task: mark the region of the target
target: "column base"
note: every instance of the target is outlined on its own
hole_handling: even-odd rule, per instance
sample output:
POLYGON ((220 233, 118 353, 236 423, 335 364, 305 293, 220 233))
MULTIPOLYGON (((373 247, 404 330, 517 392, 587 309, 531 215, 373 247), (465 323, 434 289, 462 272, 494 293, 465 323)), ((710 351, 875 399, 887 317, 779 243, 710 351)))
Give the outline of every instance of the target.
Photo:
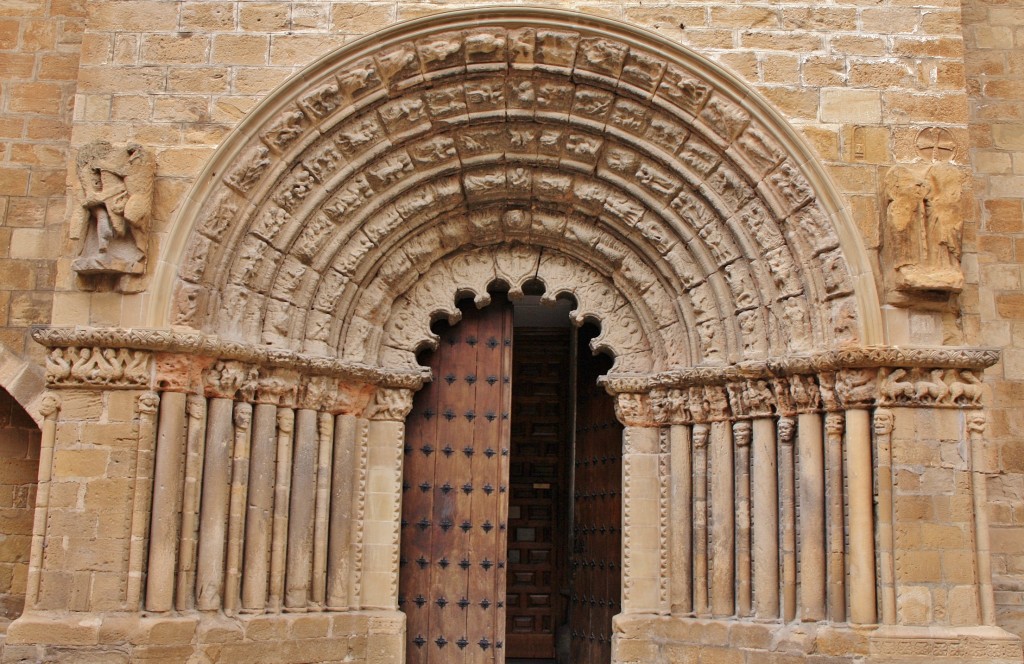
POLYGON ((827 661, 831 664, 860 663, 866 661, 893 664, 931 664, 961 662, 984 664, 1020 664, 1022 660, 1021 639, 998 627, 921 627, 832 625, 824 623, 781 623, 730 619, 708 619, 673 616, 638 615, 618 615, 614 620, 613 662, 624 664, 664 664, 695 661, 763 663, 782 661, 789 663, 827 661))
POLYGON ((230 617, 219 613, 192 613, 153 616, 123 613, 65 613, 49 612, 28 612, 11 624, 0 652, 0 661, 4 664, 39 662, 90 664, 119 664, 137 661, 177 663, 188 662, 291 663, 348 662, 382 664, 404 664, 405 614, 395 611, 373 611, 326 613, 242 615, 230 617))

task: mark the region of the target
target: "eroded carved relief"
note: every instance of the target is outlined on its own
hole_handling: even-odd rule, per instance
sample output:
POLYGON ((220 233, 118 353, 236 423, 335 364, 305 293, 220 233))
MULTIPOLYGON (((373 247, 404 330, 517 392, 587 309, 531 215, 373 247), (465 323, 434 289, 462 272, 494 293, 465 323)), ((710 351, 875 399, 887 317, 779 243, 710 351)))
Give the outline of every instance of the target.
POLYGON ((963 287, 963 274, 960 262, 962 247, 963 213, 961 199, 964 175, 960 168, 946 163, 892 167, 885 177, 886 214, 883 244, 891 270, 892 289, 905 292, 932 291, 959 292, 963 287))
POLYGON ((155 171, 155 163, 151 153, 138 144, 113 145, 103 140, 80 147, 76 162, 78 180, 81 190, 81 217, 72 226, 71 237, 81 241, 79 256, 72 263, 73 269, 82 276, 105 275, 137 275, 145 272, 149 243, 149 229, 155 171))

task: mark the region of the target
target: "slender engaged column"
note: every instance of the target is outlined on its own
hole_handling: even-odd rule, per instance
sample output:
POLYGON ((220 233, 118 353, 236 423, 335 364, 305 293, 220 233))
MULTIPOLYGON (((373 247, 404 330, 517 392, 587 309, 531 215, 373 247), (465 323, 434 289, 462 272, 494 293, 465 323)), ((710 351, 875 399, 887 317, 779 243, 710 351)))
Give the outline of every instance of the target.
POLYGON ((313 559, 312 587, 311 598, 313 603, 323 607, 326 601, 326 587, 328 540, 328 515, 330 503, 331 467, 334 430, 334 417, 328 413, 320 413, 318 419, 319 446, 318 451, 313 559))
POLYGON ((223 599, 224 568, 231 473, 230 459, 233 440, 233 401, 225 398, 214 398, 209 401, 207 424, 202 493, 200 511, 200 530, 196 578, 197 608, 201 610, 215 610, 221 608, 223 599))
POLYGON ((734 500, 735 481, 733 440, 731 423, 726 420, 711 423, 711 439, 709 448, 711 472, 711 516, 712 520, 711 539, 711 594, 712 614, 718 618, 735 614, 735 524, 736 516, 734 500))
POLYGON ((289 407, 277 409, 277 425, 278 429, 277 442, 276 475, 274 493, 274 504, 269 593, 268 605, 273 610, 279 610, 283 604, 288 530, 288 517, 292 463, 292 443, 295 415, 293 409, 289 407))
POLYGON ((309 409, 300 409, 297 416, 295 444, 293 458, 287 551, 287 568, 285 590, 285 607, 294 611, 307 611, 310 598, 314 531, 315 525, 315 494, 318 452, 317 412, 309 409))
POLYGON ((156 419, 161 397, 156 392, 147 392, 140 396, 138 406, 140 421, 134 480, 135 484, 132 504, 131 537, 129 548, 128 578, 126 588, 126 605, 134 609, 141 606, 143 563, 151 516, 156 419))
POLYGON ((771 417, 760 417, 753 420, 752 426, 753 480, 753 571, 755 614, 758 618, 773 619, 779 617, 779 542, 778 519, 779 512, 778 487, 778 464, 775 425, 771 417))
POLYGON ((179 558, 175 605, 180 612, 195 609, 195 590, 200 497, 205 441, 206 413, 206 399, 203 395, 189 394, 186 408, 188 417, 184 485, 182 508, 181 544, 179 558))
POLYGON ((694 531, 694 579, 693 583, 694 595, 694 611, 699 616, 709 615, 708 572, 708 525, 707 502, 707 448, 710 430, 707 424, 697 424, 693 427, 694 491, 694 513, 693 517, 694 531))
POLYGON ((967 429, 971 444, 971 459, 976 547, 979 590, 979 603, 981 611, 981 622, 985 625, 996 625, 996 617, 991 567, 991 553, 988 516, 987 482, 988 471, 984 449, 984 433, 986 422, 984 413, 980 411, 972 411, 967 414, 967 429))
POLYGON ((349 578, 351 571, 351 530, 353 487, 355 479, 356 444, 365 432, 365 424, 352 415, 340 415, 335 418, 335 438, 331 493, 327 590, 326 607, 331 610, 343 610, 349 607, 349 578))
POLYGON ((38 602, 43 562, 43 555, 52 475, 54 446, 56 438, 56 423, 60 408, 60 399, 51 393, 43 397, 40 407, 40 412, 44 418, 42 427, 38 478, 27 583, 25 605, 26 609, 33 609, 38 602))
POLYGON ((886 409, 876 409, 874 416, 874 430, 877 459, 877 510, 879 561, 879 584, 881 595, 882 623, 889 624, 896 624, 895 566, 894 555, 893 506, 892 491, 893 487, 891 441, 894 417, 891 411, 886 409))
POLYGON ((245 508, 248 492, 249 466, 251 438, 252 405, 248 403, 236 403, 234 411, 234 442, 231 462, 232 466, 229 502, 225 584, 223 605, 225 613, 230 615, 237 610, 240 598, 241 571, 246 512, 245 508))
POLYGON ((692 479, 691 438, 689 426, 681 425, 672 425, 669 430, 671 463, 671 504, 670 508, 671 522, 671 608, 672 614, 690 614, 693 610, 693 593, 691 573, 693 561, 692 548, 692 479))
POLYGON ((749 421, 741 421, 733 425, 733 431, 736 447, 736 569, 737 582, 736 591, 736 611, 739 616, 751 616, 752 608, 751 552, 751 482, 750 473, 752 426, 749 421))
POLYGON ((782 608, 784 620, 788 622, 795 619, 797 607, 796 511, 795 482, 795 463, 794 452, 795 420, 790 417, 780 417, 778 423, 778 441, 781 446, 780 461, 781 534, 782 568, 782 608))
POLYGON ((825 545, 825 496, 822 419, 820 413, 799 413, 798 418, 798 438, 800 469, 799 512, 800 618, 805 621, 816 621, 825 619, 826 586, 825 581, 826 564, 825 545))
POLYGON ((259 402, 254 408, 248 484, 249 490, 245 518, 244 567, 242 583, 242 609, 250 611, 258 611, 266 607, 273 520, 277 405, 259 402))
POLYGON ((873 624, 877 621, 873 512, 873 490, 869 412, 865 409, 846 410, 846 456, 849 517, 850 621, 856 624, 873 624))
POLYGON ((844 499, 843 490, 843 448, 844 416, 840 413, 828 413, 825 418, 827 463, 828 547, 828 618, 835 623, 846 622, 846 584, 844 499))
POLYGON ((148 567, 147 571, 146 610, 154 612, 171 611, 174 607, 174 581, 176 569, 176 555, 180 541, 179 519, 181 510, 183 463, 186 435, 186 416, 187 394, 178 392, 165 392, 161 398, 156 449, 148 567))

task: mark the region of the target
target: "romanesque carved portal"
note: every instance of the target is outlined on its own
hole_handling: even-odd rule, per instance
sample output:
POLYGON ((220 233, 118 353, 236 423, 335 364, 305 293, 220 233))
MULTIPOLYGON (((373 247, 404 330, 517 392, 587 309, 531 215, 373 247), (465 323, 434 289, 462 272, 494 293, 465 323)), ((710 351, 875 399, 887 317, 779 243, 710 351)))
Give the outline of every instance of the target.
MULTIPOLYGON (((540 284, 543 301, 570 298, 573 322, 600 326, 591 348, 615 358, 601 385, 614 396, 621 435, 622 594, 613 639, 613 661, 679 661, 707 648, 703 625, 738 647, 809 655, 822 634, 841 634, 842 656, 1019 659, 1019 645, 980 627, 994 624, 984 517, 985 486, 978 467, 983 426, 977 372, 997 360, 993 352, 886 348, 874 285, 859 237, 822 170, 794 132, 752 92, 714 65, 650 34, 575 14, 523 9, 458 13, 407 24, 352 45, 314 64, 255 111, 215 155, 181 212, 154 280, 154 330, 44 330, 35 335, 49 350, 49 383, 55 389, 141 390, 133 508, 118 607, 151 615, 226 615, 244 627, 253 615, 334 612, 334 644, 372 643, 379 661, 405 660, 405 616, 398 611, 403 463, 413 393, 428 379, 416 353, 437 343, 431 322, 458 323, 460 298, 487 305, 497 284, 515 301, 527 284, 540 284), (947 422, 941 437, 957 449, 941 457, 962 480, 943 486, 964 506, 942 564, 962 571, 957 580, 918 585, 905 564, 925 546, 900 527, 900 500, 923 487, 907 487, 893 471, 903 448, 930 430, 914 422, 947 422), (933 623, 959 626, 940 639, 933 623), (942 602, 943 614, 916 610, 942 602)), ((40 543, 29 580, 29 606, 54 606, 40 543)), ((474 645, 471 661, 500 661, 501 654, 474 645)))

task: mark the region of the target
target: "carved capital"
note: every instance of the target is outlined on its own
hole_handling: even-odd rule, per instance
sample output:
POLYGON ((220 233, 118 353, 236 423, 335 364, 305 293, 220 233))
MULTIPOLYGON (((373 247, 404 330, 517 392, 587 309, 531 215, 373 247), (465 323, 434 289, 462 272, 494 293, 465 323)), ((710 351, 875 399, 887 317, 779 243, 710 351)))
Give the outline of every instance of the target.
POLYGON ((787 416, 783 416, 778 419, 777 428, 778 442, 783 445, 793 445, 796 431, 796 421, 793 417, 787 416))
POLYGON ((410 389, 397 388, 381 388, 376 390, 372 403, 368 406, 367 413, 368 419, 380 421, 397 421, 404 422, 412 408, 414 391, 410 389))
POLYGON ((617 419, 625 426, 648 427, 657 424, 654 414, 650 395, 643 393, 618 393, 615 398, 615 410, 617 419))
POLYGON ((138 410, 140 414, 151 416, 155 416, 159 408, 160 398, 156 392, 146 392, 139 396, 138 403, 138 410))
POLYGON ((845 408, 868 408, 877 400, 878 392, 877 369, 867 368, 846 368, 838 371, 836 381, 835 389, 837 397, 845 408))
POLYGON ((735 423, 733 426, 733 431, 734 441, 737 447, 746 447, 750 445, 752 440, 752 426, 751 422, 747 420, 743 420, 735 423))
POLYGON ((49 393, 44 395, 40 403, 39 410, 40 414, 46 419, 56 419, 56 416, 60 409, 61 405, 61 401, 59 397, 53 393, 49 393))
POLYGON ((832 437, 841 437, 845 430, 845 417, 842 413, 836 412, 829 412, 825 418, 825 428, 827 436, 832 437))
POLYGON ((650 396, 652 412, 655 421, 661 424, 667 424, 674 425, 691 423, 690 412, 687 406, 687 396, 686 391, 675 388, 656 388, 651 391, 650 396))
POLYGON ((894 427, 894 416, 891 410, 879 408, 875 410, 873 421, 873 429, 876 436, 890 436, 894 427))
POLYGON ((980 410, 969 411, 967 419, 967 430, 971 436, 983 436, 986 428, 987 422, 984 412, 980 410))
POLYGON ((273 369, 260 371, 255 392, 255 402, 285 406, 295 406, 297 402, 297 394, 300 381, 298 373, 292 370, 273 369))
POLYGON ((708 405, 708 410, 711 421, 723 421, 732 418, 732 413, 729 404, 728 394, 724 386, 716 385, 709 385, 704 388, 705 399, 708 405))
POLYGON ((253 411, 251 403, 239 402, 234 405, 233 421, 236 428, 236 433, 243 431, 248 430, 251 425, 253 411))
POLYGON ((795 375, 790 377, 789 382, 790 392, 797 412, 802 413, 816 412, 821 409, 821 396, 818 385, 814 376, 806 375, 795 375))
POLYGON ((259 372, 257 367, 248 363, 237 361, 218 361, 206 372, 205 381, 207 396, 215 398, 239 399, 245 401, 252 400, 258 384, 259 372))
POLYGON ((692 432, 692 436, 693 446, 696 448, 706 448, 709 439, 710 427, 706 424, 694 424, 692 432))

